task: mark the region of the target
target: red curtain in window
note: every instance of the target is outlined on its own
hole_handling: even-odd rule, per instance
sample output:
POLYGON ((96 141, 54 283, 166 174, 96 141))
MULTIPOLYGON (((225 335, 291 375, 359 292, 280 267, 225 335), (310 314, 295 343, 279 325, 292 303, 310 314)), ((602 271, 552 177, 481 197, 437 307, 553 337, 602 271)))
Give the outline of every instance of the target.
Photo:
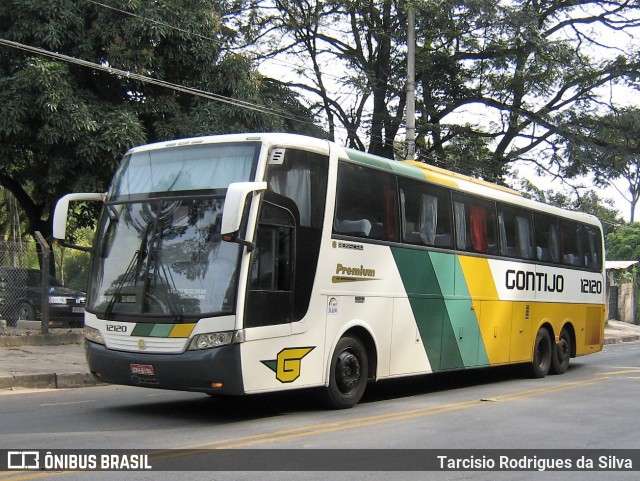
POLYGON ((470 225, 472 246, 475 251, 485 253, 488 251, 487 228, 487 217, 486 210, 484 207, 472 205, 470 208, 470 225))

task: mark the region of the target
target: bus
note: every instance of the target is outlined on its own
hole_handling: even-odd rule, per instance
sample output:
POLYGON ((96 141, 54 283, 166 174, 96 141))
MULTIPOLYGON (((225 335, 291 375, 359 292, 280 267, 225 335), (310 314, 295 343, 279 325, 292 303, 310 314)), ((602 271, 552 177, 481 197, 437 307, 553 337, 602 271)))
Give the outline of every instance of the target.
POLYGON ((604 333, 604 249, 601 223, 594 217, 529 200, 510 189, 417 162, 391 160, 342 147, 330 141, 291 134, 262 133, 210 136, 157 143, 133 148, 124 157, 106 194, 71 193, 58 201, 54 218, 54 237, 64 241, 69 201, 98 200, 104 202, 94 242, 85 313, 85 348, 90 370, 101 382, 225 395, 241 395, 315 387, 332 408, 348 408, 359 402, 369 381, 506 364, 523 364, 533 378, 567 371, 570 359, 602 350, 604 333))

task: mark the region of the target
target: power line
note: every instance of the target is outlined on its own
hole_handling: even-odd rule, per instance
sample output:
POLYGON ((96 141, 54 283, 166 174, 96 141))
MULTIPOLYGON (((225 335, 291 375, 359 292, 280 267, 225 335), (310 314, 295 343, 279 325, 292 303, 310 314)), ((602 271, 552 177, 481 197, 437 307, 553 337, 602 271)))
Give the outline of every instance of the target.
MULTIPOLYGON (((213 43, 221 47, 224 47, 224 42, 220 40, 189 30, 161 21, 112 6, 95 0, 85 0, 86 2, 126 15, 148 22, 181 32, 213 43)), ((309 71, 315 73, 314 69, 278 59, 273 58, 269 60, 280 65, 300 70, 309 71)), ((343 80, 342 76, 332 74, 324 72, 324 76, 338 80, 343 80)), ((256 57, 262 56, 259 52, 249 49, 245 50, 256 57)), ((229 50, 234 50, 236 48, 228 47, 229 50)))
MULTIPOLYGON (((191 35, 219 46, 223 47, 223 42, 217 39, 175 26, 168 23, 125 10, 94 0, 85 0, 86 2, 129 16, 148 22, 191 35)), ((310 72, 316 74, 314 69, 298 64, 284 61, 278 58, 270 58, 270 62, 300 71, 310 72)), ((342 81, 345 76, 336 75, 323 71, 322 76, 326 78, 342 81)), ((258 52, 245 47, 245 50, 256 58, 262 55, 258 52)), ((370 135, 371 140, 376 139, 383 142, 387 139, 383 136, 370 135)), ((336 95, 353 95, 349 92, 345 92, 339 91, 334 93, 336 95)), ((341 127, 348 132, 352 130, 345 126, 341 127)), ((315 125, 309 121, 298 120, 312 125, 315 125)), ((328 120, 324 120, 325 127, 328 128, 328 120)), ((234 48, 228 47, 231 52, 234 48)))
POLYGON ((2 45, 48 57, 58 60, 109 73, 109 74, 126 78, 171 89, 177 91, 242 108, 262 113, 276 116, 281 118, 311 125, 316 125, 306 119, 285 113, 249 102, 236 99, 198 89, 177 84, 161 80, 135 73, 96 63, 62 54, 49 51, 38 47, 34 47, 10 40, 0 38, 0 45, 2 45))
POLYGON ((200 34, 196 32, 187 30, 161 21, 147 17, 131 12, 120 9, 116 7, 93 0, 84 0, 90 3, 123 14, 131 16, 154 24, 162 26, 190 35, 192 35, 198 38, 209 41, 222 46, 223 42, 217 39, 200 34))
MULTIPOLYGON (((76 64, 132 79, 161 86, 185 93, 233 105, 240 108, 244 108, 276 116, 301 123, 315 126, 316 124, 304 118, 266 107, 189 87, 164 81, 95 63, 87 61, 7 40, 0 39, 0 43, 9 46, 70 63, 76 64)), ((84 0, 88 3, 104 8, 154 24, 162 26, 192 36, 219 46, 223 46, 223 41, 158 20, 131 12, 94 0, 84 0)), ((280 59, 271 59, 272 62, 301 71, 313 71, 310 68, 284 61, 280 59)), ((342 77, 325 72, 324 76, 341 80, 342 77)), ((384 140, 383 136, 371 136, 372 139, 384 140)), ((251 54, 258 56, 257 52, 246 49, 251 54)), ((326 119, 320 123, 328 127, 326 119)), ((351 130, 345 126, 346 131, 351 130)), ((344 94, 351 95, 345 92, 344 94)))

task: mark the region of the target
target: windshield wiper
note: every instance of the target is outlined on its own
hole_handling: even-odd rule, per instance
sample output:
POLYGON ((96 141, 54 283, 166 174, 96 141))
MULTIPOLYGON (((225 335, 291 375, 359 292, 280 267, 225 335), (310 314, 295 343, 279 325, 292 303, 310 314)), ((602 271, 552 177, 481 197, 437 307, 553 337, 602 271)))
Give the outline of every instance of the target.
POLYGON ((136 285, 141 271, 144 260, 147 256, 147 247, 150 228, 148 225, 141 239, 139 249, 135 251, 130 262, 115 290, 105 310, 105 317, 110 317, 124 287, 129 281, 132 274, 133 286, 136 285))
POLYGON ((159 278, 163 283, 160 290, 164 293, 166 301, 166 305, 169 315, 177 322, 183 320, 183 316, 178 313, 178 307, 172 297, 172 292, 176 292, 176 287, 172 277, 168 271, 162 259, 160 251, 160 232, 155 231, 151 243, 149 255, 148 266, 144 290, 146 299, 148 292, 150 276, 149 273, 151 264, 153 267, 153 280, 155 285, 159 278))

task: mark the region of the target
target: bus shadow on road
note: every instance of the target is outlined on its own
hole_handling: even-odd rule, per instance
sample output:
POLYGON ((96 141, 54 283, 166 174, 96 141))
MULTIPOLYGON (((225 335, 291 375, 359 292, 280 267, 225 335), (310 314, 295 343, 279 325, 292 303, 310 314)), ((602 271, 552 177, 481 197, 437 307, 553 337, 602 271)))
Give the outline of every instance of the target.
MULTIPOLYGON (((363 403, 390 400, 441 392, 450 391, 478 386, 495 384, 506 381, 512 380, 533 381, 527 371, 527 365, 509 365, 444 372, 400 378, 370 383, 361 402, 363 403)), ((570 364, 568 374, 577 372, 580 368, 580 364, 570 364)), ((563 376, 548 375, 548 379, 563 378, 563 376)))
POLYGON ((517 365, 471 369, 460 371, 443 372, 395 379, 371 383, 368 387, 362 402, 373 402, 410 397, 432 393, 442 392, 495 383, 507 380, 524 378, 522 367, 517 365))
MULTIPOLYGON (((198 424, 226 424, 251 420, 268 418, 288 414, 323 411, 327 409, 323 401, 322 393, 317 389, 303 389, 289 391, 243 396, 214 396, 185 394, 189 397, 161 401, 156 397, 148 402, 108 408, 109 410, 139 417, 152 418, 157 422, 163 419, 198 424)), ((369 383, 361 404, 368 404, 456 390, 520 379, 528 382, 527 376, 523 374, 522 366, 512 365, 406 377, 369 383)), ((580 365, 572 364, 569 369, 569 373, 579 371, 580 365)), ((557 377, 550 375, 550 380, 557 377)))

